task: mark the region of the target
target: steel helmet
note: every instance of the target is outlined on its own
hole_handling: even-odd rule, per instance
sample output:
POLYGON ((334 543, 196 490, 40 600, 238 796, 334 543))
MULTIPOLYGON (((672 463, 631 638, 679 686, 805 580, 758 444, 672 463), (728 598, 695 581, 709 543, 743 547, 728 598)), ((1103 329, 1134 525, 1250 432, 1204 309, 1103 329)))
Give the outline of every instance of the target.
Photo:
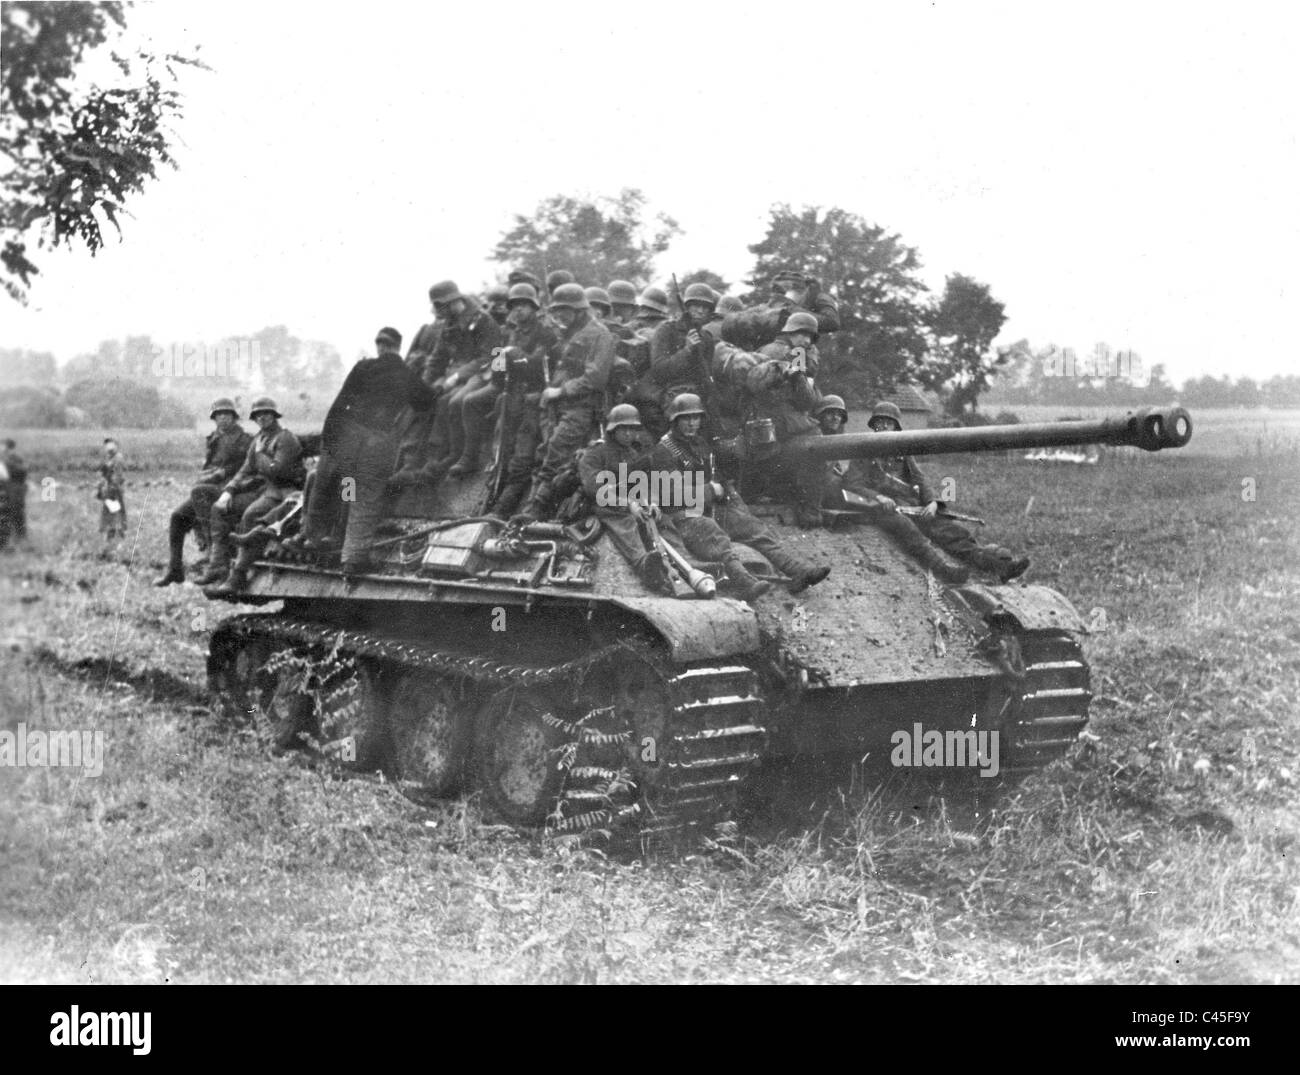
POLYGON ((432 302, 440 304, 446 304, 463 298, 456 283, 450 280, 435 283, 429 290, 429 296, 432 302))
POLYGON ((510 287, 507 297, 507 306, 513 306, 518 303, 526 303, 537 309, 541 308, 535 288, 530 284, 520 282, 510 287))
POLYGON ((616 280, 609 283, 607 287, 607 292, 612 305, 637 305, 637 292, 635 287, 632 283, 622 280, 616 280))
POLYGON ((684 393, 675 397, 670 403, 666 410, 666 416, 670 424, 680 417, 692 415, 705 415, 705 411, 700 397, 693 393, 684 393))
POLYGON ((619 427, 629 427, 642 428, 642 422, 637 408, 630 404, 619 404, 612 408, 608 414, 605 427, 607 433, 619 427))
POLYGON ((816 318, 813 314, 802 311, 796 311, 788 317, 782 329, 782 333, 807 332, 816 340, 819 332, 819 326, 816 318))
POLYGON ((716 308, 719 298, 718 293, 708 285, 700 282, 690 284, 686 287, 682 297, 683 304, 693 302, 702 302, 716 308))
POLYGON ((546 281, 547 291, 553 293, 560 287, 566 284, 571 284, 575 282, 575 278, 573 274, 566 270, 555 270, 547 274, 546 281))
POLYGON ((828 410, 838 410, 843 414, 846 420, 848 415, 847 407, 843 398, 837 395, 832 394, 824 397, 814 411, 814 416, 819 417, 828 410))
POLYGON ((550 308, 566 307, 578 310, 586 310, 590 308, 586 296, 582 287, 575 283, 563 283, 554 289, 550 303, 550 308))
POLYGON ((612 308, 609 294, 605 289, 597 286, 592 286, 584 289, 584 294, 590 306, 598 308, 608 315, 612 308))
POLYGON ((277 419, 282 417, 278 409, 274 400, 270 397, 263 396, 254 401, 250 409, 250 418, 256 418, 259 413, 268 412, 274 415, 277 419))
POLYGON ((506 301, 508 297, 508 288, 504 285, 495 285, 486 291, 486 298, 489 304, 496 301, 506 301))
POLYGON ((717 310, 722 313, 727 313, 738 312, 744 308, 744 304, 738 297, 729 295, 719 298, 717 310))
POLYGON ((239 418, 238 411, 233 400, 225 397, 214 399, 210 409, 210 417, 215 418, 217 414, 224 411, 233 414, 237 420, 239 418))
POLYGON ((874 429, 878 418, 888 418, 895 422, 900 430, 902 426, 902 419, 901 412, 896 404, 888 401, 883 401, 876 404, 869 420, 869 425, 874 429))
POLYGON ((661 288, 649 287, 640 294, 637 299, 637 305, 653 310, 665 316, 669 314, 667 295, 661 288))

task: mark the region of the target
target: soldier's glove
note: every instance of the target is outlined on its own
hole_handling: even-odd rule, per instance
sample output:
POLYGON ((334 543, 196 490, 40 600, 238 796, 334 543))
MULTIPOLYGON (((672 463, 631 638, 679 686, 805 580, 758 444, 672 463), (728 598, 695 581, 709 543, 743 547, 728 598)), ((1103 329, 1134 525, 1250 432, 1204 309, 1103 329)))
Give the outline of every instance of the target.
POLYGON ((710 502, 726 502, 728 498, 727 491, 721 483, 715 481, 709 483, 710 497, 710 502))
POLYGON ((931 501, 922 508, 921 517, 927 519, 931 519, 935 517, 939 508, 937 501, 931 501))

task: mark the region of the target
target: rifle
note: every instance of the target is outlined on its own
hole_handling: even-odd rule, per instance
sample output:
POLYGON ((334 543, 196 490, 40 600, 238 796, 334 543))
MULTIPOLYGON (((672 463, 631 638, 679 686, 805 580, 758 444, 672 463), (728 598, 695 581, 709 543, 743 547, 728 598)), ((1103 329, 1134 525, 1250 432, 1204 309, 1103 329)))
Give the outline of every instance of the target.
MULTIPOLYGON (((936 518, 946 518, 958 521, 966 522, 976 525, 985 525, 985 520, 974 516, 943 510, 936 512, 936 518)), ((896 510, 901 514, 909 516, 919 516, 923 514, 923 509, 919 507, 899 506, 896 510)))

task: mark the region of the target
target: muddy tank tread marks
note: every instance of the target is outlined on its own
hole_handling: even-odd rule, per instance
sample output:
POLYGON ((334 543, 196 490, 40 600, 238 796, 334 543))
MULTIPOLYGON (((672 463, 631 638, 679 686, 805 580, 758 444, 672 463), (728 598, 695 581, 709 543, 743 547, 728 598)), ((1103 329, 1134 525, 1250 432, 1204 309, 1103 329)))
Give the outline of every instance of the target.
POLYGON ((619 844, 639 844, 647 850, 703 835, 730 816, 738 791, 766 748, 765 706, 755 671, 739 664, 676 668, 644 641, 626 640, 603 646, 575 660, 549 665, 514 664, 441 648, 269 614, 251 614, 228 619, 213 633, 209 677, 220 702, 238 712, 257 704, 249 685, 271 654, 286 647, 321 649, 390 666, 390 673, 436 675, 471 685, 486 699, 476 715, 476 763, 487 800, 511 823, 580 839, 605 831, 619 844))

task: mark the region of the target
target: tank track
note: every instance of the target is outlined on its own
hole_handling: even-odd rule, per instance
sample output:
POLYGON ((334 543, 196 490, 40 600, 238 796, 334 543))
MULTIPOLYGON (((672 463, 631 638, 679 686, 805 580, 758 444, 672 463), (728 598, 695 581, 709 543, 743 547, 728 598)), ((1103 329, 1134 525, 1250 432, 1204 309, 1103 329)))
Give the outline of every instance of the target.
POLYGON ((491 660, 480 655, 270 614, 247 614, 225 620, 213 634, 209 660, 210 683, 224 705, 242 708, 240 699, 223 693, 222 671, 242 644, 256 637, 274 647, 319 648, 413 670, 429 671, 496 690, 567 686, 585 715, 567 718, 547 714, 547 723, 561 734, 558 765, 564 770, 562 784, 543 827, 548 833, 581 838, 605 832, 618 844, 639 843, 644 851, 701 835, 729 817, 741 787, 766 749, 765 706, 756 673, 742 664, 675 668, 642 640, 619 640, 570 661, 548 665, 530 665, 491 660), (654 706, 653 728, 641 727, 587 687, 604 671, 612 682, 627 677, 630 663, 639 666, 664 704, 654 706))
POLYGON ((1017 635, 1019 650, 1018 672, 1024 669, 1006 726, 1011 738, 1011 750, 1004 772, 1009 776, 1023 775, 1043 768, 1066 754, 1088 722, 1088 708, 1092 698, 1089 667, 1078 642, 1065 632, 1035 631, 1017 635))

